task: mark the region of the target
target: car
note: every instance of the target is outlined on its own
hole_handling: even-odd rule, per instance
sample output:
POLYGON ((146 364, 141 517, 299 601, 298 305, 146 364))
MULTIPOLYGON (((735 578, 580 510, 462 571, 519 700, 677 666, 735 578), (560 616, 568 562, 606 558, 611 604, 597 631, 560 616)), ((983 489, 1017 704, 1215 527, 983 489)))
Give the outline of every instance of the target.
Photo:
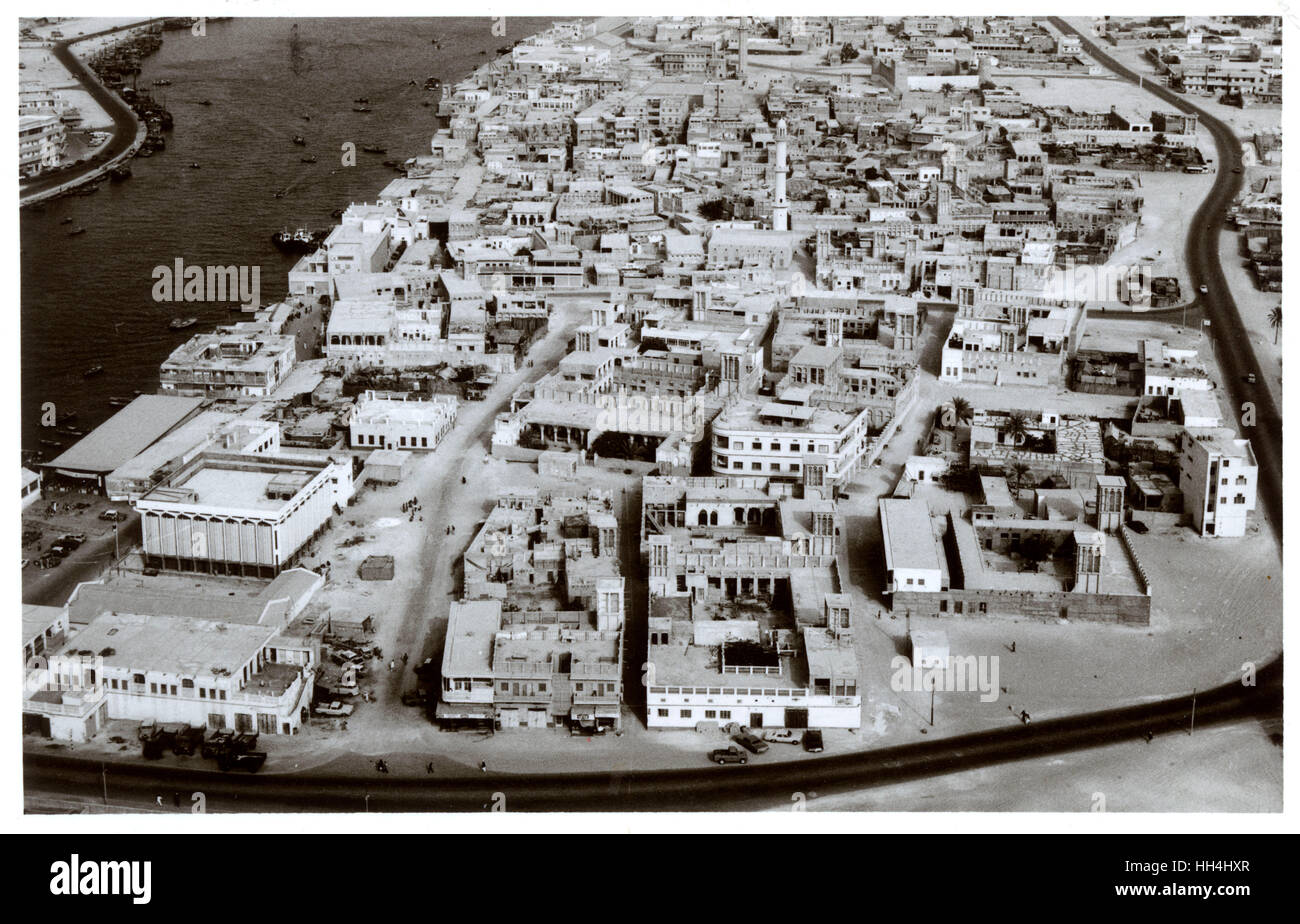
POLYGON ((1204 295, 1208 293, 1208 285, 1203 284, 1198 287, 1199 293, 1204 295))
POLYGON ((219 769, 224 772, 233 769, 243 770, 247 772, 255 772, 260 769, 267 759, 267 752, 250 751, 243 753, 226 752, 218 756, 217 763, 219 769))
POLYGON ((103 511, 99 514, 98 519, 106 521, 117 522, 121 522, 127 520, 127 515, 123 512, 113 509, 108 509, 103 511))
POLYGON ((422 706, 427 705, 428 699, 427 691, 421 690, 413 690, 402 693, 401 701, 404 706, 422 706))
POLYGON ((760 754, 768 751, 768 744, 759 737, 751 732, 746 731, 734 736, 734 740, 748 750, 756 754, 760 754))
POLYGON ((155 577, 159 575, 160 571, 156 568, 148 567, 142 570, 142 575, 149 577, 155 577))
POLYGON ((355 707, 351 704, 344 704, 338 701, 334 701, 327 704, 321 703, 313 707, 314 713, 322 716, 345 717, 353 715, 355 707))
POLYGON ((1149 532, 1149 527, 1141 521, 1137 520, 1132 520, 1127 525, 1132 531, 1139 534, 1144 534, 1149 532))
POLYGON ((727 764, 731 763, 744 764, 748 763, 748 757, 745 752, 733 745, 726 748, 715 749, 709 752, 708 756, 711 761, 718 764, 727 764))
POLYGON ((1241 174, 1242 172, 1242 168, 1240 167, 1234 167, 1231 171, 1235 174, 1241 174))
POLYGON ((763 740, 769 743, 783 743, 795 745, 799 744, 799 737, 794 731, 786 729, 765 732, 763 735, 763 740))
POLYGON ((821 730, 809 729, 804 732, 802 743, 804 750, 810 753, 821 753, 824 749, 823 736, 821 730))
POLYGON ((347 698, 355 696, 359 694, 359 688, 355 685, 336 684, 328 687, 326 695, 333 697, 340 697, 347 698))
POLYGON ((1257 379, 1255 373, 1249 373, 1244 376, 1244 380, 1249 384, 1256 384, 1257 379))

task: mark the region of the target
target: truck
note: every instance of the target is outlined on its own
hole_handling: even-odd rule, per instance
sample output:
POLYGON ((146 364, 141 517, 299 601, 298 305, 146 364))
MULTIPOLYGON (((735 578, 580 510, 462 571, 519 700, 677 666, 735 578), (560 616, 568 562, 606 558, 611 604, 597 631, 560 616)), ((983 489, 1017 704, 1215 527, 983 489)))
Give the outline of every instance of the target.
POLYGON ((173 753, 179 756, 192 756, 196 750, 200 750, 204 742, 204 728, 185 725, 175 734, 172 747, 173 753))

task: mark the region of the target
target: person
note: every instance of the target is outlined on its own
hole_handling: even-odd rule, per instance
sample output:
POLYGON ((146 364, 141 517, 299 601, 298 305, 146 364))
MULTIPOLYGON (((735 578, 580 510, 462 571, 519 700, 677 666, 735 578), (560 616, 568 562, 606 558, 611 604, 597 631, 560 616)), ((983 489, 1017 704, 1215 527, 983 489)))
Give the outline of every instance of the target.
POLYGON ((395 661, 391 660, 390 659, 389 668, 390 672, 395 669, 395 661))
POLYGON ((179 808, 181 803, 180 797, 180 793, 178 791, 174 791, 173 798, 174 807, 179 808))
POLYGON ((401 659, 405 666, 408 662, 408 653, 403 652, 401 659))
POLYGON ((1145 735, 1147 743, 1149 743, 1153 740, 1154 734, 1152 731, 1148 730, 1145 735))
POLYGON ((426 773, 430 775, 434 774, 434 765, 432 761, 429 761, 426 766, 426 773))
POLYGON ((1010 651, 1015 654, 1016 648, 1016 642, 1013 640, 1010 647, 1010 651))
POLYGON ((487 766, 485 760, 481 760, 479 767, 482 772, 487 772, 487 766))
POLYGON ((156 804, 160 807, 163 805, 162 796, 157 794, 156 799, 156 804))
POLYGON ((462 484, 466 484, 467 480, 466 476, 462 476, 462 484))

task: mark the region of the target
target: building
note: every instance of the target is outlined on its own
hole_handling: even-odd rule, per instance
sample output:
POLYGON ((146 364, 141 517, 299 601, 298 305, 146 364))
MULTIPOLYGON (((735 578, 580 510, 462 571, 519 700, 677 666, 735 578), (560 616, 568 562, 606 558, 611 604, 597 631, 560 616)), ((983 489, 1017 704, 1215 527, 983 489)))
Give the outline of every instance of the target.
POLYGON ((207 451, 198 455, 134 504, 141 517, 144 562, 150 568, 269 577, 296 563, 305 544, 327 527, 336 509, 346 505, 353 489, 351 459, 336 462, 326 457, 274 456, 207 451))
POLYGON ((436 449, 442 439, 455 423, 457 411, 457 398, 449 395, 437 395, 428 400, 408 400, 404 398, 379 397, 371 390, 359 399, 353 407, 350 423, 350 444, 355 448, 430 450, 436 449))
POLYGON ((296 341, 293 335, 269 333, 256 325, 237 325, 195 336, 172 352, 159 369, 160 390, 166 394, 230 397, 237 395, 263 397, 270 395, 296 364, 296 341))
POLYGON ((1225 428, 1189 428, 1183 429, 1178 448, 1179 486, 1182 492, 1184 512, 1190 515, 1192 527, 1202 536, 1240 537, 1245 535, 1249 513, 1255 508, 1258 479, 1258 465, 1249 440, 1237 438, 1232 430, 1225 428))
POLYGON ((885 593, 892 594, 898 590, 933 591, 942 586, 942 572, 932 529, 930 512, 926 500, 918 498, 886 498, 879 501, 879 511, 885 559, 885 593))
POLYGON ((78 742, 89 740, 111 719, 181 723, 202 728, 293 735, 306 723, 319 657, 319 640, 281 635, 278 627, 126 612, 105 612, 78 633, 42 667, 28 671, 23 708, 24 729, 57 739, 78 742))
POLYGON ((34 177, 47 170, 61 165, 67 143, 66 129, 59 115, 51 110, 34 110, 18 116, 19 152, 19 173, 25 177, 34 177))
POLYGON ((21 509, 25 510, 41 498, 41 477, 39 473, 33 472, 22 466, 21 509))

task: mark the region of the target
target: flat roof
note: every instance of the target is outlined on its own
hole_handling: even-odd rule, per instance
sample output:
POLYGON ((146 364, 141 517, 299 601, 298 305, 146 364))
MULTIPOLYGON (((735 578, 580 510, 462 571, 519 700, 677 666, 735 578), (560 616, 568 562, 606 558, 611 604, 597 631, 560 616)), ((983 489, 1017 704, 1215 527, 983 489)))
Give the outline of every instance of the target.
POLYGON ((76 635, 64 651, 89 650, 103 657, 106 667, 147 670, 184 675, 209 674, 219 670, 236 674, 276 635, 276 627, 236 624, 179 616, 165 616, 128 613, 105 613, 94 620, 76 635))
POLYGON ((891 570, 905 569, 939 572, 940 567, 928 504, 923 498, 884 498, 879 501, 881 527, 884 541, 887 568, 891 570))
POLYGON ((491 676, 491 655, 496 633, 501 625, 501 602, 496 600, 453 602, 449 610, 442 669, 442 677, 491 676))
POLYGON ((205 398, 161 395, 141 395, 51 462, 44 464, 44 468, 103 474, 110 473, 140 453, 197 412, 204 403, 205 398))

